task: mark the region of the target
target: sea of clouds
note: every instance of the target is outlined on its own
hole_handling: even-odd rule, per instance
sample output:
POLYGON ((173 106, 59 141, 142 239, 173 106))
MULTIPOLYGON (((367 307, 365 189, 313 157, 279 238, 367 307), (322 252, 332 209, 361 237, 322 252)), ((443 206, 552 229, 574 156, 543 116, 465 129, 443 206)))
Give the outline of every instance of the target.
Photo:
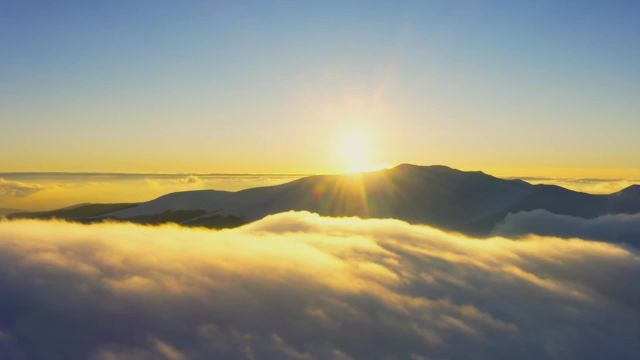
POLYGON ((27 220, 0 221, 0 359, 483 359, 637 359, 640 352, 640 253, 633 248, 601 242, 533 236, 517 241, 502 238, 472 239, 394 220, 363 220, 355 218, 325 218, 301 211, 275 215, 237 229, 217 231, 170 226, 148 227, 130 224, 78 224, 27 220))

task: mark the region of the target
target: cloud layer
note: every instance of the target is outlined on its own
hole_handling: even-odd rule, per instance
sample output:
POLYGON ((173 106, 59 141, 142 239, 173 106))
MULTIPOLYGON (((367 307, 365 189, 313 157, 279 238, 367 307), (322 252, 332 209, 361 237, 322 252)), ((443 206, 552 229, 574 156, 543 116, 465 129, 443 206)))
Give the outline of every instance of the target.
POLYGON ((272 216, 247 226, 218 232, 169 226, 147 227, 128 224, 79 225, 60 222, 0 221, 0 358, 49 358, 54 353, 62 359, 356 359, 395 358, 399 359, 540 358, 574 359, 635 358, 640 351, 640 282, 640 255, 634 250, 605 243, 537 237, 518 242, 499 238, 481 240, 446 234, 427 227, 409 225, 400 221, 323 218, 313 214, 292 212, 272 216))
POLYGON ((611 194, 622 190, 632 185, 640 184, 640 179, 636 178, 561 178, 539 177, 522 177, 518 178, 533 184, 551 184, 561 186, 571 190, 595 194, 611 194))
POLYGON ((640 246, 640 214, 624 214, 608 215, 590 219, 556 214, 543 210, 532 210, 534 211, 522 212, 508 215, 503 222, 499 223, 493 231, 494 235, 513 237, 525 236, 531 234, 569 238, 573 237, 620 243, 626 243, 631 245, 640 246))

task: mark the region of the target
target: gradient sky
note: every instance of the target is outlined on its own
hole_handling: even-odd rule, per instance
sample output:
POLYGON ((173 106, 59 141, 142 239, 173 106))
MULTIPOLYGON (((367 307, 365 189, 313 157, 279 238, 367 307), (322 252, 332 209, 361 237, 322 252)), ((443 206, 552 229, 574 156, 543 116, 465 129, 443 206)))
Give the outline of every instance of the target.
POLYGON ((365 133, 372 144, 372 160, 381 163, 445 164, 461 168, 495 169, 516 174, 523 169, 575 169, 582 177, 614 172, 636 174, 640 168, 640 2, 632 1, 179 1, 175 0, 45 1, 1 0, 0 11, 0 171, 241 172, 296 173, 330 172, 343 170, 337 144, 345 133, 365 133))

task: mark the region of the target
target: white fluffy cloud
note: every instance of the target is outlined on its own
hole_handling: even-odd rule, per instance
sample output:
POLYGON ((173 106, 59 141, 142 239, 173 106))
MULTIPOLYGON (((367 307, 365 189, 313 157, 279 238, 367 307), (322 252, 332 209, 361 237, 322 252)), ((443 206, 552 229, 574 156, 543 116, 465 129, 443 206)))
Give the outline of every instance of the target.
POLYGON ((622 214, 608 215, 590 219, 556 214, 543 210, 534 210, 509 215, 495 227, 492 234, 501 236, 514 237, 524 236, 531 234, 569 238, 573 237, 628 244, 640 247, 640 214, 622 214))
POLYGON ((635 250, 605 243, 537 237, 519 241, 496 238, 481 240, 446 234, 427 227, 409 225, 400 221, 323 218, 313 214, 292 212, 272 216, 247 226, 218 232, 169 226, 147 227, 128 224, 87 225, 22 220, 0 222, 0 358, 50 358, 51 353, 65 359, 356 359, 395 358, 399 359, 542 358, 572 359, 635 358, 640 351, 640 256, 635 250))

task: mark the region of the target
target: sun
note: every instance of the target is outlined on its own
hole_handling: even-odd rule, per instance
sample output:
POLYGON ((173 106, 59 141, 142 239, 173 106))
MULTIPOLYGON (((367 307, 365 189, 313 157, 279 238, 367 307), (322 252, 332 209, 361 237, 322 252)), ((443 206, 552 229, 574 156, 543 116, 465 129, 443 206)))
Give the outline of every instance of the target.
POLYGON ((365 132, 349 132, 342 135, 338 148, 338 155, 341 160, 344 170, 351 173, 366 172, 379 170, 386 167, 385 165, 377 164, 372 160, 373 148, 371 139, 365 132))

